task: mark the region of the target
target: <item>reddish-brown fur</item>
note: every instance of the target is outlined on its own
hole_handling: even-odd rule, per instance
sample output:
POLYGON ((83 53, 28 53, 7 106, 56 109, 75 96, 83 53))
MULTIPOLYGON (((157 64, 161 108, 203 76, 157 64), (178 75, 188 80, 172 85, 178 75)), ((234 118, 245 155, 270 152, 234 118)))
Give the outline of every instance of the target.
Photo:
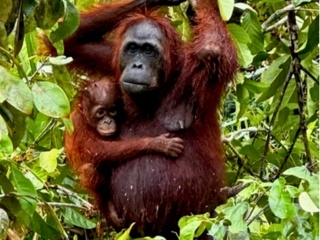
MULTIPOLYGON (((66 152, 72 163, 73 167, 77 168, 83 164, 83 156, 89 161, 97 162, 107 160, 114 163, 109 165, 110 181, 105 182, 105 190, 96 192, 100 208, 107 215, 107 203, 111 198, 118 216, 123 220, 126 227, 135 222, 136 230, 141 234, 162 234, 168 236, 172 230, 176 230, 179 218, 185 215, 212 212, 217 205, 225 200, 225 196, 219 191, 224 184, 224 162, 220 136, 220 128, 217 116, 217 111, 221 97, 228 84, 234 77, 237 67, 236 50, 227 31, 227 27, 220 17, 216 0, 197 0, 194 9, 196 11, 193 41, 187 44, 182 43, 179 35, 167 19, 159 17, 152 13, 128 15, 138 8, 144 10, 143 1, 123 1, 119 3, 102 5, 82 15, 80 27, 74 35, 65 41, 66 55, 75 58, 74 66, 86 71, 115 76, 118 80, 120 75, 118 59, 119 49, 124 32, 135 23, 147 19, 154 21, 162 31, 166 39, 165 47, 166 75, 161 87, 161 92, 155 102, 159 103, 148 113, 139 111, 144 108, 124 93, 124 101, 127 120, 121 125, 120 138, 155 136, 167 132, 166 123, 178 119, 184 120, 192 113, 193 121, 190 127, 174 133, 178 137, 183 138, 185 147, 183 154, 176 159, 172 159, 160 154, 148 153, 134 157, 127 157, 136 150, 133 146, 132 152, 124 151, 125 147, 122 142, 107 142, 86 128, 83 119, 77 114, 73 115, 75 128, 79 128, 74 136, 66 140, 66 152), (102 40, 105 33, 112 33, 113 40, 110 36, 108 42, 102 40), (88 151, 83 147, 82 142, 92 150, 88 151), (127 161, 118 161, 122 158, 130 159, 127 161), (118 149, 110 152, 106 149, 118 149), (192 111, 187 107, 192 106, 192 111), (109 66, 113 61, 113 67, 109 66)), ((146 1, 147 7, 151 7, 150 1, 146 1)), ((116 225, 111 219, 109 225, 116 225)), ((128 140, 127 144, 137 144, 128 140)))

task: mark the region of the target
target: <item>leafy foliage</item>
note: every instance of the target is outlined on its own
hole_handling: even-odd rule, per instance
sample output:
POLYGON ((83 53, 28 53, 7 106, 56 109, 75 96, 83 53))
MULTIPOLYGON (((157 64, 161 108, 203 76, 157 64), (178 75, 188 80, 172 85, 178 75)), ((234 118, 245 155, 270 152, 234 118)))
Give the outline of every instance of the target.
MULTIPOLYGON (((319 239, 319 192, 318 155, 319 133, 318 129, 319 75, 319 4, 312 0, 296 0, 292 1, 276 0, 252 0, 246 2, 218 1, 222 18, 228 21, 234 9, 228 28, 238 49, 240 69, 236 82, 230 86, 221 110, 221 118, 227 162, 226 192, 236 196, 228 198, 227 203, 218 207, 214 217, 208 214, 183 217, 179 222, 181 240, 193 239, 205 233, 220 239, 319 239)), ((65 130, 73 128, 68 117, 70 106, 76 92, 73 81, 65 66, 72 60, 63 56, 48 58, 36 55, 37 37, 40 28, 53 42, 59 54, 63 55, 63 39, 75 31, 79 23, 79 16, 74 4, 66 0, 40 1, 32 0, 26 1, 2 0, 3 4, 0 10, 0 238, 21 236, 25 239, 64 239, 84 236, 88 239, 100 238, 129 239, 130 228, 116 234, 108 229, 88 200, 88 196, 78 188, 76 178, 66 164, 63 148, 63 135, 65 130)), ((178 7, 168 8, 167 12, 186 42, 190 39, 191 29, 186 15, 187 3, 178 7)), ((88 6, 92 1, 82 0, 77 2, 78 7, 88 6)), ((159 236, 152 239, 164 239, 159 236)))

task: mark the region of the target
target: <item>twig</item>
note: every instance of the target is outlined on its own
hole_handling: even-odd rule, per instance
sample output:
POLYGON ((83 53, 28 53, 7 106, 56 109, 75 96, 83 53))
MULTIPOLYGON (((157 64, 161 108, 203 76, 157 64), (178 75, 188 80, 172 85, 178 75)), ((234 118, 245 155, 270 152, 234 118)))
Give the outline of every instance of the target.
POLYGON ((275 110, 271 119, 268 130, 267 138, 264 150, 263 156, 261 160, 262 162, 260 172, 260 176, 261 180, 263 180, 265 175, 264 169, 266 168, 267 161, 266 157, 269 149, 269 145, 271 137, 271 132, 276 119, 277 115, 279 111, 286 92, 288 86, 290 81, 293 74, 293 66, 291 63, 289 71, 283 84, 283 88, 280 94, 279 99, 275 108, 275 110))
POLYGON ((231 142, 239 133, 241 138, 242 134, 244 133, 251 132, 266 131, 263 129, 259 129, 255 127, 249 127, 249 128, 237 130, 237 131, 230 133, 228 137, 222 136, 222 142, 231 142))
POLYGON ((40 141, 45 135, 46 137, 46 135, 55 125, 57 121, 55 120, 57 119, 51 119, 49 122, 42 130, 39 134, 34 141, 32 145, 34 145, 40 141))
POLYGON ((235 196, 244 189, 248 187, 250 185, 249 183, 243 184, 245 183, 242 183, 238 184, 232 187, 227 187, 221 188, 221 192, 226 194, 227 198, 230 198, 235 196))
POLYGON ((271 31, 276 28, 284 24, 287 20, 288 19, 287 16, 283 18, 274 24, 270 26, 265 29, 263 29, 264 32, 268 32, 271 31))
MULTIPOLYGON (((262 25, 263 32, 264 31, 266 31, 267 27, 270 23, 276 19, 282 18, 281 17, 282 15, 287 12, 295 9, 293 4, 289 4, 291 5, 288 5, 282 9, 278 10, 271 15, 262 25)), ((300 8, 295 8, 298 9, 300 8)))
POLYGON ((67 203, 53 202, 39 202, 38 205, 39 206, 43 207, 41 206, 49 205, 53 207, 60 207, 58 208, 64 207, 75 208, 85 210, 87 210, 87 208, 83 206, 79 206, 71 203, 67 203))
POLYGON ((0 51, 2 51, 6 56, 7 57, 15 64, 13 65, 16 65, 19 71, 25 79, 29 87, 30 87, 30 82, 28 77, 26 73, 21 65, 16 58, 11 55, 7 50, 1 47, 0 46, 0 51))
POLYGON ((226 141, 224 143, 230 148, 233 153, 237 156, 239 169, 240 170, 242 166, 250 175, 257 177, 256 176, 256 174, 250 169, 245 165, 245 162, 239 152, 232 146, 230 142, 226 141))
POLYGON ((55 189, 70 197, 72 197, 80 201, 85 208, 90 209, 94 208, 92 207, 94 206, 87 201, 77 195, 76 193, 69 190, 61 186, 57 185, 47 184, 49 185, 46 185, 47 187, 51 189, 55 189))
POLYGON ((302 71, 303 71, 315 82, 319 85, 319 81, 320 80, 316 79, 316 77, 315 77, 305 68, 301 65, 300 67, 302 71))
MULTIPOLYGON (((305 87, 306 83, 304 83, 301 77, 301 62, 297 53, 298 47, 298 27, 296 23, 296 16, 294 11, 289 11, 288 16, 288 28, 289 36, 291 44, 290 46, 290 50, 292 57, 293 73, 295 77, 296 84, 298 93, 298 101, 300 121, 300 125, 302 137, 302 140, 304 144, 306 155, 307 168, 312 172, 312 162, 307 135, 307 126, 305 110, 305 103, 307 92, 305 87)), ((291 0, 286 0, 288 6, 291 5, 291 0)))
POLYGON ((270 181, 273 181, 278 178, 279 178, 279 177, 283 170, 285 165, 287 162, 292 152, 296 142, 300 133, 300 130, 302 129, 299 128, 296 133, 293 141, 288 151, 287 150, 287 154, 280 167, 278 171, 278 174, 270 181))
POLYGON ((251 219, 247 222, 247 226, 248 226, 256 219, 270 206, 268 204, 264 206, 259 213, 258 213, 251 219))

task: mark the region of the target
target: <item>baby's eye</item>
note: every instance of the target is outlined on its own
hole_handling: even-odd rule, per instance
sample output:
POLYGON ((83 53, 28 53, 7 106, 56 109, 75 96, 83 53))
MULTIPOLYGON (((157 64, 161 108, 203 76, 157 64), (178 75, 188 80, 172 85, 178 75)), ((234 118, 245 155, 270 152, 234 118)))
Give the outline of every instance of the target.
POLYGON ((104 108, 99 108, 96 113, 95 116, 97 118, 103 118, 106 114, 106 112, 104 108))
POLYGON ((113 106, 109 108, 109 113, 111 117, 112 115, 112 117, 117 115, 118 112, 116 106, 113 106))

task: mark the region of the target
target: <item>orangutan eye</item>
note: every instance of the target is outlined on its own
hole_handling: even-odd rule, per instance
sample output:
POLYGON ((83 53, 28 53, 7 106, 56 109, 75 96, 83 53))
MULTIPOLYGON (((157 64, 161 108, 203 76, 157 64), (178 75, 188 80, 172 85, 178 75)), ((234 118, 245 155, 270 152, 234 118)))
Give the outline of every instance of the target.
POLYGON ((109 108, 109 112, 110 116, 114 117, 115 116, 116 116, 118 112, 116 106, 113 106, 109 108))
POLYGON ((129 44, 128 44, 126 48, 127 52, 131 54, 135 54, 138 50, 138 45, 135 43, 131 43, 129 44))
POLYGON ((99 108, 96 112, 95 117, 98 118, 103 118, 106 114, 106 112, 104 108, 99 108))

